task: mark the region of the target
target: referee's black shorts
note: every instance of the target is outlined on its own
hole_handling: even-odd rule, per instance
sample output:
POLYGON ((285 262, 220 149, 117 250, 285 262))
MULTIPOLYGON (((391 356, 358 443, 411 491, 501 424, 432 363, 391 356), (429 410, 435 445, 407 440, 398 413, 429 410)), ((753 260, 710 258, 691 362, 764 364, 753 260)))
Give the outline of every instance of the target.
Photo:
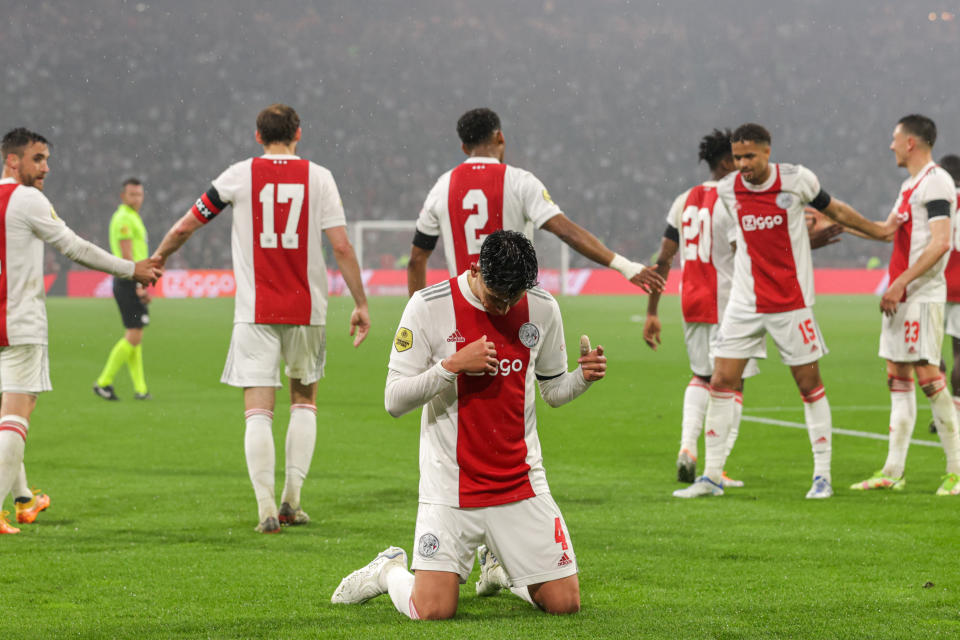
POLYGON ((137 285, 136 281, 114 278, 113 283, 113 294, 119 308, 124 327, 128 329, 140 329, 149 324, 148 309, 137 294, 137 285))

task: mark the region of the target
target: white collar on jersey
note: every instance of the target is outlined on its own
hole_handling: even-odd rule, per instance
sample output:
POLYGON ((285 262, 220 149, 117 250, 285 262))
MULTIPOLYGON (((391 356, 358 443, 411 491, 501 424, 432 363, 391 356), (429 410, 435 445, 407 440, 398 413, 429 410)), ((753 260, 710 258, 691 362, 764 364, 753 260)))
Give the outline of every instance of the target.
POLYGON ((477 156, 473 157, 469 157, 463 162, 470 163, 476 163, 499 164, 500 162, 498 159, 493 157, 488 157, 477 156))
POLYGON ((299 156, 292 154, 264 154, 260 157, 264 158, 289 159, 299 159, 299 156))
POLYGON ((908 176, 904 183, 913 186, 919 183, 922 178, 925 177, 932 167, 936 166, 936 161, 932 160, 929 162, 920 169, 916 175, 912 176, 908 176))
POLYGON ((469 285, 469 270, 462 272, 457 278, 456 281, 465 300, 477 309, 485 312, 486 310, 478 297, 473 292, 469 285))
POLYGON ((0 184, 10 184, 18 182, 12 177, 6 177, 8 178, 4 178, 0 179, 0 184))
POLYGON ((744 179, 740 180, 748 190, 759 192, 765 191, 773 185, 779 174, 779 163, 769 163, 770 171, 770 175, 764 183, 757 185, 751 183, 744 179))

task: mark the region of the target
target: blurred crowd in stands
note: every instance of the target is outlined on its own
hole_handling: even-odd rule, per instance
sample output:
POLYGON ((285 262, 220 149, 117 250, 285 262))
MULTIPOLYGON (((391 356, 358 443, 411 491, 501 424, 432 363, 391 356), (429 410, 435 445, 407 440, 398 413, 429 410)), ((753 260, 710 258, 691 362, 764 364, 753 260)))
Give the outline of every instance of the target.
MULTIPOLYGON (((696 157, 699 138, 713 129, 758 120, 773 133, 773 159, 804 164, 816 171, 825 189, 874 219, 886 216, 903 176, 887 147, 896 119, 913 111, 931 116, 941 128, 935 156, 960 152, 960 112, 954 67, 960 53, 960 22, 935 2, 809 0, 805 3, 593 0, 484 1, 442 0, 383 3, 372 0, 290 1, 221 0, 152 2, 101 0, 67 3, 45 0, 9 6, 0 25, 3 89, 0 93, 0 129, 28 125, 53 141, 52 171, 46 190, 63 218, 82 235, 105 246, 108 222, 125 176, 141 177, 147 189, 143 215, 155 247, 162 234, 228 164, 261 152, 253 139, 255 113, 273 101, 294 105, 304 122, 300 154, 332 169, 350 219, 414 219, 435 178, 462 159, 454 123, 463 110, 486 105, 500 112, 507 141, 507 161, 535 172, 564 211, 621 253, 647 262, 659 245, 667 209, 677 193, 708 176, 696 157)), ((219 220, 177 255, 171 266, 228 267, 231 225, 219 220)), ((817 266, 864 267, 872 256, 885 262, 890 247, 849 237, 816 255, 817 266)), ((368 241, 365 268, 408 253, 410 234, 383 234, 368 241)), ((578 255, 571 266, 587 266, 578 255)))

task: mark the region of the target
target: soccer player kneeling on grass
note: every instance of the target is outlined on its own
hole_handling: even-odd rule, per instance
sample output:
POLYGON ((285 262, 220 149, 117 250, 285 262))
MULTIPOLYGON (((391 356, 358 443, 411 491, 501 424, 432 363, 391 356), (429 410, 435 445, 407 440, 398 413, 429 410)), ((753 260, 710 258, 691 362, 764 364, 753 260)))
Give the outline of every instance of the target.
POLYGON ((545 402, 555 407, 574 399, 605 374, 606 362, 602 347, 583 346, 578 369, 568 373, 561 315, 555 299, 536 285, 538 269, 533 244, 517 231, 498 231, 485 238, 476 263, 458 277, 414 293, 406 307, 394 340, 385 392, 385 407, 395 417, 422 406, 419 501, 411 574, 404 549, 390 546, 366 566, 344 578, 332 596, 332 603, 357 604, 387 592, 398 611, 413 619, 446 619, 455 615, 460 586, 472 570, 475 550, 481 567, 477 595, 493 595, 503 587, 551 614, 575 613, 580 607, 577 561, 567 527, 547 485, 536 427, 535 381, 545 402))

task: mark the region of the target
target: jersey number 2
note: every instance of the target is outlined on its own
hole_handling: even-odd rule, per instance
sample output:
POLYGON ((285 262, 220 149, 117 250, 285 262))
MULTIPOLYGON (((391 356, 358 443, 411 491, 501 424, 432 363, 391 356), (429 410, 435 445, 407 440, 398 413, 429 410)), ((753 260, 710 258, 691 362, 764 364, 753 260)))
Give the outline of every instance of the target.
POLYGON ((284 249, 299 249, 298 225, 302 210, 305 189, 303 184, 289 183, 278 184, 268 183, 263 186, 259 194, 259 201, 262 207, 262 215, 263 229, 259 236, 260 247, 265 249, 278 248, 278 236, 275 227, 274 205, 290 202, 290 206, 284 231, 280 236, 280 246, 284 249))
POLYGON ((474 211, 467 216, 464 225, 464 229, 468 254, 479 254, 482 243, 486 236, 478 234, 486 225, 489 218, 487 198, 481 189, 470 189, 465 195, 462 202, 464 211, 474 211))

